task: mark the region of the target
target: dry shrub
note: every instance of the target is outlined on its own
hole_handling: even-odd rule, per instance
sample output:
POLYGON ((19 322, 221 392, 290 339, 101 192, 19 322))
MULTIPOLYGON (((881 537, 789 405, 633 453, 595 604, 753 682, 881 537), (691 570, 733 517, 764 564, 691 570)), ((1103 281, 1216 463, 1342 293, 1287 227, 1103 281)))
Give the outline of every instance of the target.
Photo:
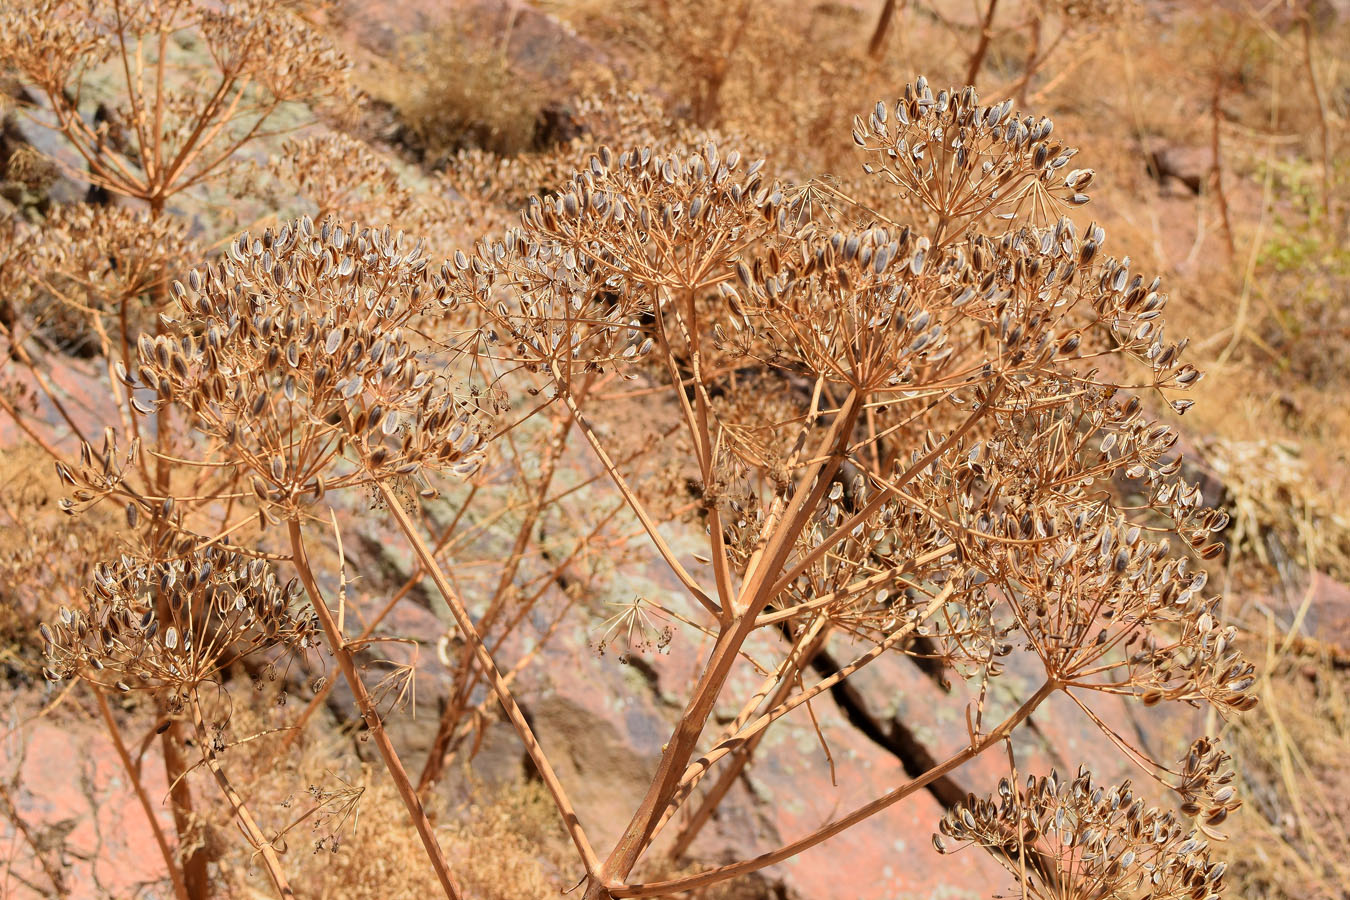
POLYGON ((407 40, 395 71, 380 75, 368 85, 372 95, 393 105, 405 130, 404 141, 436 168, 462 148, 476 148, 511 156, 531 148, 545 96, 543 89, 515 68, 503 50, 489 37, 476 35, 455 24, 407 40))
POLYGON ((454 858, 464 861, 459 870, 469 893, 484 900, 547 899, 572 885, 564 883, 573 866, 569 847, 561 840, 556 827, 556 817, 546 790, 535 781, 495 789, 477 788, 470 803, 458 810, 450 825, 448 843, 454 858))
MULTIPOLYGON (((536 783, 522 782, 493 789, 480 787, 472 791, 471 799, 444 812, 443 840, 466 895, 485 900, 550 900, 571 884, 563 883, 570 868, 567 847, 557 834, 554 811, 543 788, 536 783)), ((294 870, 293 883, 299 895, 356 900, 420 900, 439 892, 396 792, 366 769, 350 785, 363 790, 358 810, 335 846, 329 838, 322 847, 311 848, 316 839, 303 825, 288 837, 292 850, 285 857, 294 870)), ((328 787, 346 788, 346 784, 325 773, 316 757, 315 775, 328 787)), ((314 795, 301 791, 290 809, 298 812, 314 795)))
MULTIPOLYGON (((221 733, 221 760, 234 771, 254 773, 249 788, 260 823, 282 852, 293 887, 300 897, 408 900, 427 897, 439 890, 397 794, 374 770, 350 757, 354 736, 337 729, 326 731, 322 738, 298 744, 288 751, 281 744, 287 717, 279 680, 256 679, 249 703, 234 702, 221 733)), ((267 878, 253 848, 230 836, 229 810, 214 804, 210 840, 218 853, 217 864, 226 883, 241 895, 267 895, 267 878)))
POLYGON ((1290 563, 1300 569, 1325 571, 1343 580, 1350 576, 1350 520, 1325 493, 1326 485, 1313 476, 1297 445, 1269 440, 1232 441, 1217 438, 1204 442, 1200 452, 1226 490, 1225 504, 1233 519, 1228 539, 1232 564, 1253 556, 1262 566, 1286 576, 1291 572, 1290 563))
MULTIPOLYGON (((1337 396, 1350 388, 1350 257, 1347 247, 1350 224, 1322 211, 1312 167, 1287 164, 1274 176, 1279 197, 1297 197, 1296 208, 1278 213, 1256 261, 1254 289, 1261 313, 1241 357, 1244 361, 1265 367, 1274 381, 1306 385, 1313 392, 1337 396)), ((1350 170, 1342 153, 1333 176, 1338 185, 1350 184, 1350 170)))
MULTIPOLYGON (((267 800, 258 806, 280 837, 293 886, 300 897, 360 900, 419 900, 440 892, 398 795, 370 766, 333 762, 349 752, 354 735, 326 736, 299 746, 296 751, 277 757, 278 734, 273 730, 285 722, 284 710, 277 706, 278 684, 267 682, 251 704, 236 706, 226 734, 232 768, 259 773, 251 792, 267 800)), ((477 783, 466 766, 463 778, 452 791, 440 791, 430 800, 440 822, 437 828, 467 895, 492 900, 547 900, 558 895, 569 866, 567 846, 557 831, 552 806, 542 785, 522 780, 490 787, 477 783)), ((222 840, 222 867, 237 887, 262 887, 262 876, 247 846, 222 840)), ((229 827, 223 818, 217 819, 215 828, 229 827)))
MULTIPOLYGON (((781 167, 800 175, 834 168, 848 153, 846 125, 852 109, 875 94, 894 90, 894 79, 879 78, 854 43, 858 14, 843 6, 787 3, 702 0, 634 1, 620 6, 563 0, 552 5, 557 13, 605 46, 615 48, 636 77, 618 75, 614 80, 625 90, 642 95, 643 105, 659 108, 668 126, 640 139, 614 138, 612 129, 597 130, 597 138, 622 146, 668 140, 683 131, 715 129, 725 135, 736 134, 745 153, 775 151, 781 167)), ((634 105, 621 96, 605 98, 604 109, 618 115, 634 105)))
MULTIPOLYGON (((12 204, 27 214, 41 214, 51 207, 48 190, 61 174, 59 167, 52 161, 35 150, 29 144, 11 140, 8 134, 1 134, 0 139, 0 197, 12 204)), ((0 129, 7 133, 14 127, 13 116, 0 106, 0 112, 4 113, 0 123, 0 129)))

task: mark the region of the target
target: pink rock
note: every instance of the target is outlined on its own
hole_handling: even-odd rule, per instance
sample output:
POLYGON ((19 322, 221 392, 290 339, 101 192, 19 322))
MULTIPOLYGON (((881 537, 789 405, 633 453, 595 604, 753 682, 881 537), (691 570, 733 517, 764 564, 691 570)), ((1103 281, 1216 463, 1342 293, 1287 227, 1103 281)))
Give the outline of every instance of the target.
MULTIPOLYGON (((50 846, 48 858, 59 865, 71 898, 170 897, 166 870, 149 824, 108 737, 99 728, 96 721, 68 719, 58 713, 35 721, 26 731, 25 742, 4 764, 7 771, 18 765, 18 789, 12 796, 18 812, 40 842, 50 846)), ((143 765, 145 785, 166 836, 172 841, 175 829, 166 803, 167 787, 157 753, 147 752, 143 765)), ((45 887, 51 883, 28 853, 16 857, 6 897, 18 900, 43 896, 17 883, 20 879, 45 887)), ((12 836, 5 834, 2 842, 8 846, 12 836)))

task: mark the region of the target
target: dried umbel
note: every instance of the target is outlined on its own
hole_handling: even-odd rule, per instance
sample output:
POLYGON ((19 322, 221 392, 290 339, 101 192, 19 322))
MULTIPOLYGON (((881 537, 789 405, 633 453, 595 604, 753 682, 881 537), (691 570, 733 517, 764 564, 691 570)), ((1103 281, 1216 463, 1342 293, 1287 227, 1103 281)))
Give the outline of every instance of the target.
POLYGON ((949 468, 943 466, 925 498, 935 506, 954 494, 964 509, 951 517, 970 531, 956 540, 1008 600, 1000 608, 1049 672, 1074 687, 1135 695, 1149 705, 1162 699, 1205 700, 1238 711, 1252 706, 1250 668, 1234 651, 1232 632, 1214 626, 1217 598, 1204 594, 1206 573, 1190 571, 1187 559, 1172 557, 1170 540, 1156 537, 1151 523, 1167 518, 1178 532, 1190 533, 1202 557, 1211 533, 1223 527, 1226 517, 1203 506, 1198 489, 1180 478, 1177 462, 1164 456, 1175 435, 1138 415, 1137 400, 1121 404, 1101 393, 1070 382, 1034 392, 1026 411, 993 418, 1002 427, 974 445, 949 468), (1105 479, 1125 475, 1141 477, 1148 515, 1102 501, 1105 479), (1053 472, 1053 485, 1036 491, 1037 472, 1053 472), (1066 428, 1065 411, 1077 418, 1077 428, 1066 428))
POLYGON ((1108 788, 1094 784, 1091 774, 1084 769, 1069 783, 1052 773, 1047 777, 1029 777, 1024 787, 1001 779, 996 797, 971 798, 947 811, 933 840, 940 852, 952 852, 957 844, 976 844, 986 849, 1018 879, 1016 897, 1040 900, 1216 900, 1223 893, 1226 864, 1211 860, 1208 839, 1173 813, 1148 806, 1134 792, 1129 781, 1108 788))
POLYGON ((546 152, 505 156, 478 149, 468 148, 460 150, 446 160, 443 168, 431 176, 431 189, 416 196, 415 214, 420 232, 426 235, 432 245, 453 248, 471 243, 483 235, 498 232, 515 219, 531 198, 554 192, 570 178, 576 166, 577 151, 569 145, 546 152))
POLYGON ((457 253, 458 293, 479 303, 514 337, 519 358, 559 380, 575 366, 591 368, 642 358, 654 345, 640 330, 642 321, 673 314, 715 285, 731 280, 734 271, 728 260, 780 225, 782 194, 763 185, 761 160, 745 167, 738 151, 722 156, 711 142, 696 154, 662 155, 648 147, 615 153, 602 147, 560 192, 543 201, 532 201, 522 216, 523 227, 509 230, 503 242, 482 244, 473 258, 457 253))
POLYGON ((279 506, 285 518, 327 490, 416 475, 426 467, 464 476, 476 470, 484 447, 482 428, 471 403, 457 396, 457 381, 426 353, 431 349, 417 333, 428 307, 438 310, 445 291, 417 247, 410 247, 401 233, 354 227, 330 218, 317 227, 306 217, 256 237, 246 234, 234 241, 220 261, 190 273, 187 286, 175 281, 172 291, 179 314, 172 333, 139 341, 136 373, 126 381, 137 390, 136 407, 145 415, 170 402, 185 411, 194 427, 222 443, 226 458, 250 477, 255 497, 264 508, 279 506))
POLYGON ((1131 0, 1043 0, 1041 5, 1057 13, 1077 25, 1096 26, 1112 22, 1120 18, 1129 11, 1132 4, 1131 0))
POLYGON ((319 222, 330 215, 341 215, 350 221, 355 219, 401 225, 407 224, 414 205, 413 193, 401 180, 398 170, 389 160, 377 154, 365 143, 340 132, 315 137, 288 140, 268 163, 267 169, 282 184, 296 191, 317 208, 312 217, 319 222))
POLYGON ((191 4, 194 13, 200 16, 200 29, 211 54, 225 71, 245 73, 263 89, 265 95, 280 102, 303 101, 314 103, 341 96, 349 63, 335 47, 319 33, 308 27, 299 14, 304 9, 274 0, 236 0, 222 5, 191 4))
MULTIPOLYGON (((8 160, 0 170, 0 189, 5 190, 7 197, 17 199, 21 208, 28 207, 40 210, 47 206, 46 193, 62 174, 58 165, 29 145, 22 144, 11 149, 8 160), (13 195, 17 188, 18 197, 13 195)), ((9 113, 9 101, 0 99, 0 117, 7 117, 9 113)))
POLYGON ((79 676, 101 686, 123 690, 167 691, 176 696, 197 687, 237 661, 258 654, 285 655, 304 652, 318 645, 318 626, 306 604, 298 602, 301 591, 298 583, 280 584, 271 563, 245 556, 228 546, 213 545, 180 557, 162 560, 126 555, 94 567, 91 584, 84 592, 84 609, 61 608, 59 618, 40 627, 48 658, 45 673, 50 680, 79 676))
POLYGON ((15 235, 15 293, 11 295, 22 312, 25 324, 55 338, 71 352, 80 353, 96 350, 127 359, 126 352, 141 331, 149 327, 157 289, 167 285, 172 270, 199 253, 180 219, 152 218, 147 213, 122 207, 68 204, 55 207, 42 222, 25 227, 15 235))
POLYGON ((1174 776, 1166 782, 1184 799, 1179 811, 1185 815, 1200 818, 1205 831, 1224 822, 1229 814, 1241 806, 1241 800, 1237 797, 1234 785, 1236 774, 1230 766, 1231 756, 1220 747, 1218 739, 1205 737, 1194 741, 1185 758, 1175 770, 1168 770, 1164 776, 1174 776))
POLYGON ((935 95, 924 78, 909 86, 892 111, 879 102, 869 119, 855 118, 853 136, 856 143, 870 154, 865 169, 892 182, 928 208, 936 223, 935 240, 960 233, 984 217, 1025 217, 1033 222, 1053 220, 1056 208, 1087 203, 1085 191, 1093 177, 1092 169, 1066 169, 1077 151, 1051 138, 1053 124, 1048 118, 1014 115, 1012 99, 990 106, 981 105, 973 88, 942 90, 935 95))
MULTIPOLYGON (((105 431, 101 447, 98 451, 87 441, 81 442, 79 457, 75 465, 59 460, 55 466, 57 475, 64 484, 74 488, 71 496, 62 498, 57 502, 62 511, 72 516, 82 512, 109 497, 122 493, 124 480, 132 473, 140 452, 140 441, 134 438, 124 452, 119 446, 116 433, 110 428, 105 431)), ((128 503, 127 518, 129 527, 136 527, 142 506, 147 507, 147 512, 158 513, 167 518, 172 512, 173 503, 168 501, 160 508, 151 508, 145 498, 136 496, 136 502, 128 503)))
POLYGON ((89 167, 82 177, 115 193, 144 200, 158 214, 169 197, 239 165, 234 153, 266 129, 275 129, 282 104, 299 100, 319 104, 352 96, 347 84, 348 63, 329 42, 312 30, 291 4, 270 0, 242 0, 221 4, 187 0, 157 3, 127 3, 120 0, 41 0, 37 4, 9 5, 0 14, 0 54, 44 100, 46 109, 34 114, 37 120, 62 132, 89 167), (103 102, 96 111, 81 109, 80 101, 94 93, 85 82, 107 73, 119 90, 97 92, 103 102), (203 60, 215 70, 203 78, 203 60))
POLYGON ((743 136, 704 126, 670 114, 661 101, 650 94, 615 88, 585 95, 576 102, 573 114, 578 127, 591 136, 590 144, 578 141, 578 146, 586 148, 584 153, 574 156, 572 169, 583 167, 595 144, 600 143, 624 148, 651 147, 662 156, 683 154, 691 148, 702 148, 710 141, 717 145, 733 143, 743 148, 743 154, 757 159, 762 149, 743 136))
POLYGON ((1179 361, 1185 345, 1166 344, 1157 318, 1166 302, 1158 281, 1145 285, 1140 275, 1131 276, 1128 260, 1101 259, 1097 252, 1106 235, 1096 224, 1080 235, 1072 220, 1061 218, 1052 227, 1022 227, 996 240, 977 234, 940 246, 908 226, 813 235, 781 253, 737 265, 737 284, 723 289, 733 313, 731 322, 814 374, 861 389, 904 392, 927 386, 984 380, 988 373, 971 374, 971 352, 953 355, 952 346, 971 347, 997 356, 1006 373, 1018 372, 1035 381, 1047 381, 1053 368, 1088 380, 1093 374, 1084 363, 1100 366, 1104 357, 1128 354, 1152 367, 1154 385, 1186 388, 1199 374, 1179 361))
POLYGON ((611 646, 620 647, 619 660, 626 665, 632 658, 633 654, 639 654, 667 652, 675 631, 670 624, 656 624, 665 617, 655 609, 650 613, 646 610, 650 608, 643 597, 635 597, 629 601, 611 601, 609 605, 619 610, 601 623, 602 633, 590 643, 597 655, 603 656, 611 646))

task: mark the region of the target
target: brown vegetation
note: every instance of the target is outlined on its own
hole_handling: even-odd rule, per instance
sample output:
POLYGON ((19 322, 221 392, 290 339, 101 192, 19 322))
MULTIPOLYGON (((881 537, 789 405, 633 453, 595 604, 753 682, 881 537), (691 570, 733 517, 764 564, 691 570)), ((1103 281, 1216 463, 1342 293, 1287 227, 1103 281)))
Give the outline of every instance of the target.
MULTIPOLYGON (((178 900, 230 895, 540 897, 573 887, 586 900, 730 893, 756 872, 805 854, 928 789, 946 805, 933 840, 941 853, 977 845, 1005 868, 1017 897, 1217 898, 1236 877, 1240 896, 1331 896, 1346 867, 1345 817, 1308 791, 1341 773, 1345 732, 1335 651, 1295 642, 1305 605, 1283 635, 1257 625, 1213 589, 1316 568, 1344 575, 1350 524, 1308 484, 1345 461, 1334 417, 1297 465, 1273 432, 1236 442, 1233 409, 1190 415, 1206 362, 1249 396, 1292 370, 1290 416, 1313 415, 1345 375, 1298 341, 1337 329, 1347 213, 1335 134, 1346 95, 1304 8, 1287 21, 1215 8, 1194 20, 1209 36, 1192 122, 1135 68, 1167 54, 1138 44, 1149 11, 1128 3, 983 3, 968 22, 931 3, 878 4, 879 20, 828 3, 789 17, 759 3, 551 4, 618 60, 610 84, 567 98, 569 140, 538 141, 546 85, 519 72, 501 44, 448 27, 407 42, 401 59, 363 77, 425 172, 340 129, 359 105, 321 8, 293 3, 50 3, 0 14, 0 53, 24 119, 54 130, 71 154, 60 171, 92 185, 85 202, 16 205, 0 222, 0 409, 21 463, 1 473, 0 620, 8 676, 49 692, 34 721, 59 705, 104 727, 178 900), (707 861, 690 851, 788 716, 811 722, 833 780, 838 766, 813 707, 891 659, 912 660, 944 687, 960 742, 889 788, 762 853, 707 861), (566 681, 551 648, 572 638, 571 623, 586 622, 593 651, 637 664, 687 637, 706 643, 673 697, 670 730, 651 769, 614 801, 627 821, 612 829, 580 814, 566 756, 541 739, 522 684, 536 668, 566 681), (1054 756, 1077 775, 1046 770, 1034 718, 1062 701, 1139 773, 1136 782, 1102 783, 1107 759, 1054 756), (1113 187, 1097 220, 1083 214, 1104 170, 1134 188, 1189 174, 1164 145, 1183 136, 1204 150, 1191 195, 1133 206, 1113 187), (1161 751, 1114 721, 1119 700, 1202 711, 1171 723, 1186 739, 1161 751), (246 231, 211 233, 191 216, 207 187, 269 207, 246 231), (431 665, 446 690, 426 746, 410 747, 397 731, 431 665), (1234 516, 1217 508, 1178 453, 1196 416, 1234 516), (477 765, 482 746, 511 737, 528 778, 488 785, 477 765), (1295 740, 1315 727, 1284 698, 1301 696, 1339 724, 1317 741, 1295 740), (414 603, 441 613, 437 634, 393 630, 414 603), (894 83, 899 58, 931 61, 942 79, 894 83), (1194 203, 1195 227, 1163 233, 1158 209, 1194 203), (1275 837, 1266 869, 1221 846, 1275 837), (170 817, 161 823, 149 761, 161 765, 170 817), (1173 322, 1162 269, 1191 303, 1173 322), (1250 117, 1234 103, 1256 108, 1269 131, 1238 143, 1250 117), (1089 82, 1109 64, 1121 75, 1121 95, 1089 82), (1299 128, 1312 138, 1282 157, 1278 134, 1299 128), (958 771, 982 787, 964 797, 949 779, 958 771), (632 571, 660 588, 626 590, 632 571), (1277 202, 1276 179, 1301 191, 1277 202), (74 371, 92 396, 72 397, 74 371)), ((0 809, 35 865, 25 890, 68 897, 64 874, 3 783, 0 809)), ((40 191, 33 163, 11 154, 5 176, 40 191)))

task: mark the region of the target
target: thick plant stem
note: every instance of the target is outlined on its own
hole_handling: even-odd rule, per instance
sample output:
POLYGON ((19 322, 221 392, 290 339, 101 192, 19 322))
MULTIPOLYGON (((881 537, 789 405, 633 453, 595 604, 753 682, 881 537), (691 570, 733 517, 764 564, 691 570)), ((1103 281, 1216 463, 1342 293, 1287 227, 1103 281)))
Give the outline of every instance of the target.
MULTIPOLYGON (((171 808, 180 847, 186 846, 191 839, 194 823, 192 791, 185 776, 187 771, 182 752, 181 723, 174 721, 160 737, 161 748, 167 781, 170 785, 171 808)), ((183 863, 184 882, 191 900, 207 900, 211 895, 207 863, 207 852, 205 846, 198 846, 187 855, 183 863)))
POLYGON ((378 486, 396 523, 429 573, 450 610, 466 642, 472 646, 475 659, 488 679, 497 698, 525 746, 526 752, 549 791, 591 878, 599 869, 599 861, 559 780, 509 689, 509 685, 497 667, 487 647, 462 602, 450 584, 434 555, 420 536, 397 496, 382 481, 378 486))
POLYGON ((219 764, 211 735, 207 732, 198 696, 193 689, 190 704, 197 737, 204 760, 244 834, 260 856, 277 891, 282 900, 294 900, 295 896, 286 879, 278 857, 269 839, 265 836, 219 764))
MULTIPOLYGON (((781 570, 803 528, 847 454, 850 437, 864 405, 861 394, 854 390, 838 413, 822 443, 828 453, 806 471, 784 512, 772 525, 771 535, 764 547, 752 557, 737 601, 738 613, 719 633, 718 639, 661 758, 649 789, 617 844, 606 859, 600 880, 604 885, 626 878, 645 849, 677 787, 745 640, 757 626, 757 616, 772 599, 775 573, 781 570)), ((605 897, 604 888, 598 884, 589 889, 583 900, 598 900, 605 897)))
POLYGON ((998 3, 998 0, 989 0, 980 27, 979 37, 976 47, 969 60, 964 84, 974 85, 984 61, 992 38, 992 28, 998 3))
POLYGON ((868 54, 873 60, 881 57, 887 35, 897 7, 897 0, 885 0, 869 41, 868 54))
POLYGON ((97 685, 91 685, 102 718, 119 758, 152 830, 157 846, 165 862, 177 900, 189 900, 189 893, 178 862, 168 843, 140 777, 127 749, 103 691, 97 685))
POLYGON ((375 703, 357 672, 354 657, 323 599, 308 562, 299 520, 289 519, 288 528, 294 564, 322 627, 328 644, 355 698, 358 708, 381 755, 388 771, 416 829, 445 895, 450 900, 462 900, 461 889, 449 867, 420 800, 384 727, 375 703))
POLYGON ((895 631, 883 641, 834 674, 815 683, 809 688, 789 697, 752 721, 746 722, 732 734, 692 762, 683 774, 669 802, 671 809, 677 807, 692 790, 701 776, 720 760, 733 753, 767 728, 775 721, 844 680, 879 657, 914 631, 918 624, 938 610, 951 594, 951 585, 932 599, 927 607, 913 622, 895 631))
POLYGON ((992 731, 918 777, 791 843, 752 859, 720 867, 698 874, 668 881, 625 885, 611 888, 603 898, 659 897, 705 887, 782 862, 846 830, 928 785, 1000 743, 1031 715, 1048 696, 1061 686, 1052 679, 1048 679, 1025 703, 992 731))
MULTIPOLYGON (((180 847, 187 847, 194 824, 192 791, 186 776, 187 768, 181 751, 183 727, 175 719, 161 736, 161 747, 172 804, 173 814, 180 847)), ((197 846, 186 858, 183 865, 184 880, 190 897, 194 900, 206 900, 211 894, 207 864, 206 846, 197 846)), ((155 443, 158 450, 166 454, 171 448, 172 432, 168 406, 158 411, 155 428, 155 443)), ((171 476, 165 456, 158 456, 155 463, 154 480, 156 492, 163 497, 171 497, 171 476)), ((154 597, 156 613, 161 621, 172 621, 172 616, 163 592, 156 590, 154 597)), ((151 525, 156 546, 162 542, 168 532, 168 524, 158 514, 151 525)), ((152 209, 152 216, 160 212, 152 209)))
MULTIPOLYGON (((707 822, 740 776, 764 736, 769 732, 763 729, 752 735, 736 749, 715 782, 703 797, 698 807, 677 835, 668 855, 671 860, 678 860, 685 854, 702 828, 707 822)), ((803 646, 796 648, 775 692, 768 702, 768 709, 775 709, 787 700, 794 686, 794 676, 808 665, 823 644, 829 632, 823 628, 816 628, 803 646)))

